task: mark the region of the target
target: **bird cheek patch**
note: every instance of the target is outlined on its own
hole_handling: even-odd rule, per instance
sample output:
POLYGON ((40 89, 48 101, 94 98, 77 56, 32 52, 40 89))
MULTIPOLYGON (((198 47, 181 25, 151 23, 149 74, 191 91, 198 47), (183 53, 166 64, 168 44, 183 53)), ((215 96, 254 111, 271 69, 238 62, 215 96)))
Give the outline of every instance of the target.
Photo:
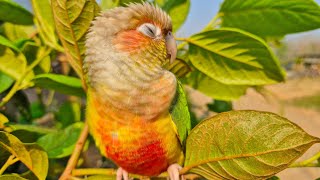
POLYGON ((133 53, 138 52, 144 49, 150 45, 151 43, 151 39, 143 35, 135 30, 130 30, 126 31, 123 31, 118 33, 114 39, 113 42, 114 45, 118 50, 130 53, 133 53))

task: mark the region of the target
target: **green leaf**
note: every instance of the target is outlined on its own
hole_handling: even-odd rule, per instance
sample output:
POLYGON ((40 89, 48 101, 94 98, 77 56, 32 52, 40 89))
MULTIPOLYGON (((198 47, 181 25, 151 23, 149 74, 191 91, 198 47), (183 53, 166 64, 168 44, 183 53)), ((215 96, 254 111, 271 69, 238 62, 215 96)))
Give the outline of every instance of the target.
POLYGON ((32 25, 33 23, 33 17, 31 13, 18 4, 10 0, 0 0, 0 20, 6 22, 10 22, 15 24, 28 25, 32 25))
POLYGON ((81 96, 84 97, 85 95, 84 90, 83 92, 82 85, 80 79, 63 75, 53 74, 40 74, 42 75, 37 75, 33 80, 36 86, 43 88, 55 90, 61 93, 77 96, 81 96))
POLYGON ((237 99, 239 98, 246 93, 246 89, 249 87, 245 85, 227 85, 219 82, 214 79, 211 78, 204 74, 199 71, 195 70, 195 71, 191 72, 186 81, 187 84, 200 91, 206 95, 212 98, 220 100, 224 100, 228 101, 237 99))
POLYGON ((61 131, 55 133, 51 133, 44 136, 38 139, 37 143, 44 148, 47 153, 49 158, 62 158, 70 155, 72 152, 83 127, 83 122, 79 122, 72 125, 61 131))
POLYGON ((59 107, 59 111, 56 114, 56 118, 62 125, 62 127, 65 127, 70 125, 75 122, 80 121, 81 109, 80 105, 78 102, 66 101, 59 107))
POLYGON ((190 7, 190 0, 155 0, 156 3, 164 10, 168 13, 172 20, 173 30, 175 32, 178 30, 185 21, 188 15, 190 7))
POLYGON ((29 151, 30 156, 32 160, 33 167, 31 171, 37 176, 39 180, 45 180, 47 175, 49 162, 48 163, 48 158, 47 154, 39 145, 35 144, 25 144, 26 149, 29 151))
POLYGON ((240 30, 221 28, 196 34, 187 40, 190 46, 189 57, 193 65, 199 70, 208 76, 223 84, 238 85, 262 85, 275 83, 284 81, 284 72, 281 68, 277 59, 263 40, 253 35, 240 30))
POLYGON ((187 99, 184 93, 184 91, 181 83, 179 81, 177 85, 177 90, 175 99, 172 104, 170 112, 172 119, 176 125, 177 127, 179 137, 180 141, 184 147, 186 139, 191 129, 191 125, 190 112, 189 114, 187 99))
POLYGON ((266 179, 285 169, 305 152, 310 147, 315 143, 319 143, 320 139, 312 136, 308 134, 295 124, 288 120, 275 114, 267 112, 251 111, 231 111, 222 113, 201 122, 193 129, 188 137, 187 142, 185 165, 184 170, 189 172, 198 174, 208 179, 266 179))
POLYGON ((282 36, 287 34, 301 32, 320 28, 320 9, 317 3, 313 0, 282 0, 278 1, 272 0, 246 0, 245 3, 241 0, 225 0, 223 3, 219 12, 222 18, 222 27, 232 27, 242 29, 262 37, 273 36, 282 36))
POLYGON ((11 49, 0 45, 0 71, 16 80, 18 80, 23 77, 22 76, 25 70, 27 65, 25 56, 21 53, 14 53, 11 49))
POLYGON ((0 175, 0 179, 3 180, 28 180, 24 178, 19 176, 20 175, 14 174, 7 174, 3 175, 0 175))
POLYGON ((232 106, 232 102, 230 101, 224 101, 218 100, 214 100, 214 102, 210 104, 207 105, 208 109, 211 111, 219 113, 223 112, 230 111, 233 109, 232 106))
POLYGON ((176 77, 180 78, 184 77, 189 73, 191 72, 191 68, 190 67, 184 60, 177 58, 173 63, 169 63, 165 64, 164 68, 168 70, 174 74, 175 74, 176 77))
POLYGON ((51 0, 51 4, 52 10, 57 32, 65 50, 68 57, 69 62, 75 71, 79 76, 82 80, 82 61, 84 60, 85 48, 85 36, 91 24, 91 22, 100 10, 98 6, 94 0, 51 0))
POLYGON ((268 180, 280 180, 280 178, 276 176, 273 176, 267 179, 268 180))
POLYGON ((36 0, 31 0, 32 2, 33 11, 35 15, 35 23, 38 28, 39 32, 40 35, 43 40, 44 43, 51 47, 56 49, 60 51, 64 51, 62 47, 60 47, 57 41, 57 38, 55 34, 55 28, 53 16, 51 9, 50 2, 47 0, 40 0, 42 1, 36 0))
POLYGON ((4 92, 6 90, 13 84, 14 80, 9 76, 8 76, 5 74, 1 72, 0 73, 0 93, 4 92))
POLYGON ((18 25, 10 23, 4 23, 1 27, 1 28, 3 32, 2 34, 8 39, 13 42, 14 42, 21 39, 28 39, 28 34, 34 32, 34 27, 32 26, 28 26, 18 25))
POLYGON ((0 45, 3 45, 11 48, 12 49, 13 49, 18 52, 20 51, 11 41, 4 37, 0 35, 0 45))
POLYGON ((23 163, 31 170, 32 170, 33 166, 31 157, 27 149, 26 148, 18 138, 6 132, 0 131, 0 146, 8 151, 17 158, 23 163))
POLYGON ((47 53, 48 49, 42 46, 39 46, 33 42, 26 42, 23 47, 22 50, 26 58, 29 65, 33 63, 34 61, 39 59, 42 58, 41 62, 36 66, 33 69, 34 73, 36 74, 40 74, 47 73, 50 71, 51 67, 51 62, 50 55, 44 55, 47 53))
POLYGON ((42 127, 34 125, 18 124, 16 124, 10 123, 9 126, 12 130, 12 131, 16 131, 21 130, 32 132, 43 135, 45 134, 58 132, 57 131, 57 130, 50 128, 42 127))

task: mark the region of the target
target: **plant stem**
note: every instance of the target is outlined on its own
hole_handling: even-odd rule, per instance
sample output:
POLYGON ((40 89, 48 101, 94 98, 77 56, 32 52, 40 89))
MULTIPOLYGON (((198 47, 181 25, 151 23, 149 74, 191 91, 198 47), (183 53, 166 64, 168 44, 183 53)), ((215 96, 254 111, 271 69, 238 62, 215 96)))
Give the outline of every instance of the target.
POLYGON ((316 153, 315 155, 308 159, 303 161, 294 163, 289 166, 290 168, 301 167, 320 167, 320 164, 318 163, 314 163, 314 161, 318 161, 316 160, 320 158, 320 152, 316 153))
POLYGON ((14 155, 11 155, 5 163, 1 168, 0 171, 0 175, 2 175, 7 168, 11 165, 20 160, 17 158, 16 159, 14 155))
MULTIPOLYGON (((78 176, 95 175, 103 175, 112 176, 116 176, 116 171, 115 169, 97 168, 86 168, 82 169, 74 169, 72 172, 72 176, 78 176)), ((184 176, 189 179, 193 179, 200 176, 193 174, 184 175, 184 176)), ((143 179, 143 176, 140 175, 130 174, 130 177, 141 179, 143 179)), ((160 177, 164 178, 168 177, 168 173, 164 172, 166 173, 162 173, 158 176, 156 177, 160 177)))
POLYGON ((86 122, 82 131, 78 139, 74 150, 69 160, 68 161, 67 165, 63 173, 59 179, 60 180, 66 180, 70 178, 72 172, 76 166, 78 161, 78 159, 81 153, 86 140, 89 132, 88 123, 86 122))

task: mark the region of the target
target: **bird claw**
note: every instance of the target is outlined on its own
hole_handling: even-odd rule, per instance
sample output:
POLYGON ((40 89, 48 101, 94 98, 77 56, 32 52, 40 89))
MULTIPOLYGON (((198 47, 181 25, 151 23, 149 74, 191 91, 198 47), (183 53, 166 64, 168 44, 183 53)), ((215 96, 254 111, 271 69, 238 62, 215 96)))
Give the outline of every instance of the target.
MULTIPOLYGON (((180 179, 179 175, 180 177, 179 171, 183 168, 178 164, 174 164, 170 165, 167 169, 167 171, 169 175, 169 179, 172 180, 180 180, 180 179)), ((181 175, 181 180, 185 180, 183 175, 182 177, 181 175)))
POLYGON ((117 175, 116 180, 123 180, 121 179, 125 180, 129 180, 129 175, 127 171, 120 167, 117 169, 117 175))

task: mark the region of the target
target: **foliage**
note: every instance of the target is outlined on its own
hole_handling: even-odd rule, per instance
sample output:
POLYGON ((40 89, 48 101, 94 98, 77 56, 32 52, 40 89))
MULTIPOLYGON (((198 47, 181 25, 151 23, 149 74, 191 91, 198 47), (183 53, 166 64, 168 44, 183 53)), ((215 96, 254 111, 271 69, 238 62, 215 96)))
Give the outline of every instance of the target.
MULTIPOLYGON (((320 158, 320 152, 307 160, 290 165, 314 143, 319 143, 319 138, 310 136, 297 126, 286 119, 272 113, 253 111, 232 111, 232 101, 244 95, 247 89, 285 81, 285 73, 269 45, 269 40, 279 38, 289 34, 320 28, 320 7, 312 0, 246 0, 224 0, 218 13, 203 30, 189 37, 178 37, 178 59, 172 64, 167 64, 163 67, 174 73, 179 79, 176 98, 171 110, 172 118, 178 127, 178 132, 186 151, 185 167, 180 172, 186 174, 196 174, 208 179, 234 178, 241 179, 254 179, 261 178, 278 179, 274 174, 288 167, 311 166, 320 166, 316 160, 320 158), (188 95, 183 89, 186 85, 212 98, 214 103, 208 105, 209 111, 224 112, 201 122, 195 128, 196 120, 194 113, 188 110, 188 95)), ((119 6, 125 6, 131 2, 141 2, 136 0, 101 0, 100 6, 93 0, 30 0, 33 10, 33 14, 11 0, 0 0, 0 153, 0 179, 58 179, 68 158, 71 155, 84 124, 84 104, 86 85, 83 75, 82 64, 85 54, 85 36, 91 22, 101 9, 105 10, 119 6)), ((156 4, 171 15, 174 32, 178 31, 188 17, 190 6, 190 0, 151 0, 150 3, 156 4)), ((96 169, 87 170, 75 169, 72 175, 77 176, 95 175, 87 179, 114 179, 114 169, 109 171, 96 169)), ((91 139, 88 138, 84 152, 88 149, 91 139)), ((84 155, 79 162, 78 167, 86 160, 84 155)))

